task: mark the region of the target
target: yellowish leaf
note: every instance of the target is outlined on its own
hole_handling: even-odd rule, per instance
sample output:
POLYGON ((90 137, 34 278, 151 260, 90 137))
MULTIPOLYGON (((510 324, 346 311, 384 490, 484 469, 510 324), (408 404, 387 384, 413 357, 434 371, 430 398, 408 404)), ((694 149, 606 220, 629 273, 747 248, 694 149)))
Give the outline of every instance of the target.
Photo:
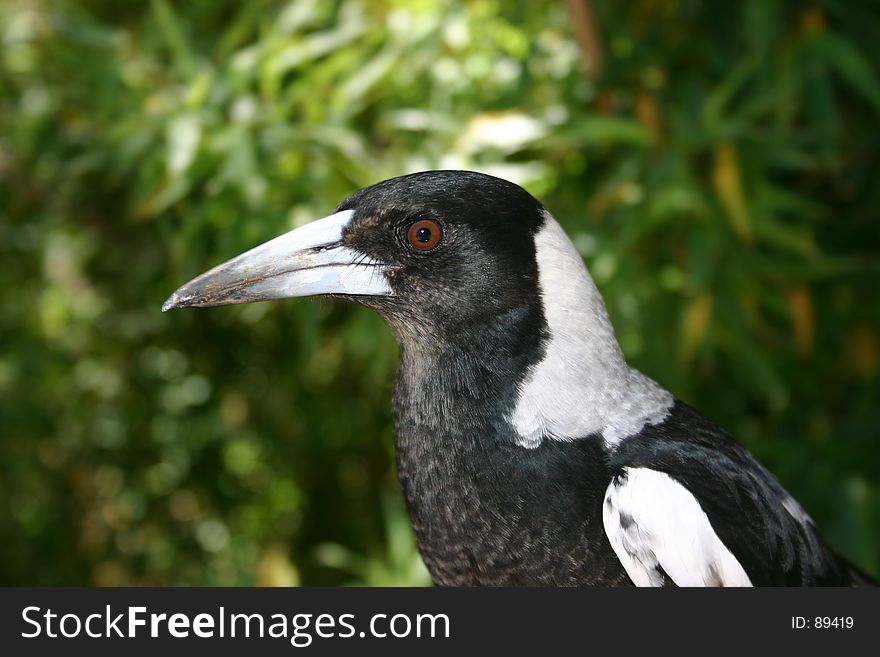
POLYGON ((735 233, 740 240, 746 242, 752 242, 752 231, 750 215, 747 201, 743 188, 740 168, 737 151, 731 143, 723 143, 716 146, 712 182, 715 190, 718 195, 727 216, 735 233))
POLYGON ((815 322, 812 295, 810 290, 804 284, 788 289, 787 296, 789 308, 791 315, 794 341, 801 355, 807 355, 812 352, 814 344, 815 322))
POLYGON ((279 545, 270 545, 263 554, 257 567, 257 586, 266 586, 290 587, 299 585, 300 580, 299 572, 284 550, 279 545))
POLYGON ((697 349, 703 342, 710 326, 713 304, 713 298, 711 294, 701 293, 686 306, 682 318, 681 353, 684 361, 690 361, 697 349))
POLYGON ((863 324, 856 327, 852 336, 851 346, 854 365, 857 372, 865 379, 872 379, 876 377, 880 368, 880 341, 875 330, 863 324))
POLYGON ((662 120, 661 108, 654 94, 646 91, 641 91, 636 95, 634 108, 634 112, 637 120, 649 130, 653 143, 660 141, 662 120))

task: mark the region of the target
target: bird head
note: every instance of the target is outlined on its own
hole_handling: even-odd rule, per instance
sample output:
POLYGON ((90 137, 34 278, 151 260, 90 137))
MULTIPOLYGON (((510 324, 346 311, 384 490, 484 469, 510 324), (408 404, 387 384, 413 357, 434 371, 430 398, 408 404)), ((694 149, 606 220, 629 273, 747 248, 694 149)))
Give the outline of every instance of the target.
POLYGON ((518 185, 484 174, 460 171, 429 171, 391 179, 357 191, 342 202, 334 214, 302 226, 254 248, 214 268, 180 287, 163 305, 163 312, 173 308, 215 306, 314 295, 344 297, 378 310, 401 340, 461 339, 472 328, 531 306, 539 313, 534 235, 545 221, 542 205, 518 185))
POLYGON ((479 173, 459 171, 429 171, 391 179, 357 191, 340 204, 335 213, 280 236, 206 272, 178 289, 165 303, 162 310, 194 306, 212 306, 323 294, 350 299, 375 309, 385 318, 401 345, 401 374, 415 385, 406 386, 422 408, 435 403, 438 417, 449 417, 448 409, 462 409, 462 399, 477 400, 481 414, 488 406, 514 430, 518 444, 534 448, 547 436, 566 440, 599 432, 612 441, 667 411, 671 397, 656 384, 626 365, 601 297, 580 255, 561 227, 536 199, 513 183, 479 173))

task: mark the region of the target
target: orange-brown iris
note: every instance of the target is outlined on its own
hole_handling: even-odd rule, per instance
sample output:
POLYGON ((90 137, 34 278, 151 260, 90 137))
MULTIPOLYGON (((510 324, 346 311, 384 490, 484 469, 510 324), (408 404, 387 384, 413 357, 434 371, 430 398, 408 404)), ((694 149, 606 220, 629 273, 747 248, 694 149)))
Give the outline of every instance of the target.
POLYGON ((407 229, 406 238, 410 246, 419 251, 428 251, 436 247, 439 243, 443 235, 442 226, 436 221, 429 219, 423 219, 414 223, 407 229))

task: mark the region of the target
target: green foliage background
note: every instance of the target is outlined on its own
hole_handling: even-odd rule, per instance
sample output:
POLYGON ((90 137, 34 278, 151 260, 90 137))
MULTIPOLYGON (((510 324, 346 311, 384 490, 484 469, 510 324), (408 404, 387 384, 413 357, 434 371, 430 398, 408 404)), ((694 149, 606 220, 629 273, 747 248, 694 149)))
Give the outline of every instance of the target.
POLYGON ((880 12, 876 3, 836 0, 718 3, 678 0, 622 2, 388 0, 153 2, 2 0, 0 9, 0 584, 415 584, 429 581, 412 543, 393 469, 390 408, 397 348, 379 319, 363 309, 314 300, 160 314, 160 304, 180 283, 232 255, 309 219, 326 215, 350 191, 393 175, 429 168, 475 168, 516 180, 541 197, 574 237, 606 298, 623 347, 633 363, 731 430, 777 474, 840 551, 880 575, 880 221, 880 77, 880 12), (591 7, 597 28, 579 48, 568 6, 591 7))

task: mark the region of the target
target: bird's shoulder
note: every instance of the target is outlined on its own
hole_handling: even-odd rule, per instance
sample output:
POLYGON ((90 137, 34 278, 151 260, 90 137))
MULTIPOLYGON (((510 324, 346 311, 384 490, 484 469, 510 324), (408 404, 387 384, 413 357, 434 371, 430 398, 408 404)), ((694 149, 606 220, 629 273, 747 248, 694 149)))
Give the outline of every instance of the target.
POLYGON ((677 401, 663 422, 645 427, 641 432, 622 441, 608 457, 612 480, 605 495, 605 530, 624 566, 629 558, 646 583, 700 584, 687 578, 680 582, 669 570, 681 566, 682 571, 712 584, 794 585, 839 583, 845 575, 837 558, 820 537, 811 520, 778 480, 729 434, 687 404, 677 401))

